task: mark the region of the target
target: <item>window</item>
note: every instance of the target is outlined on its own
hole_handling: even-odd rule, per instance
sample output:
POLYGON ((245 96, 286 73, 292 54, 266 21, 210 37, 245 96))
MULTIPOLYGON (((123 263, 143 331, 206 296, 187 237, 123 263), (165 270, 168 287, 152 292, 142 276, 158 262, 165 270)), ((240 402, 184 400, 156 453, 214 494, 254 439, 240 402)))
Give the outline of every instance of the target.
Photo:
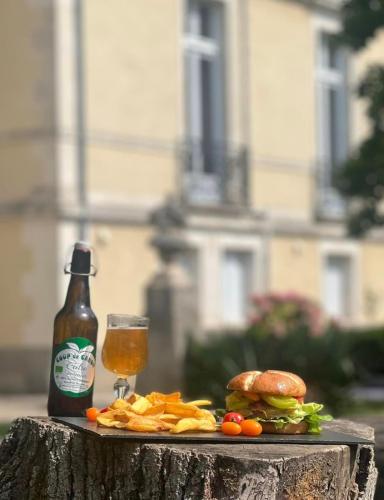
POLYGON ((335 318, 345 318, 349 317, 351 312, 350 308, 351 300, 351 261, 349 257, 343 256, 327 256, 325 260, 324 281, 324 307, 327 314, 335 318))
POLYGON ((334 176, 339 165, 344 162, 348 154, 349 133, 347 67, 347 54, 346 49, 339 45, 334 34, 324 31, 319 31, 318 38, 317 76, 318 110, 318 161, 320 170, 321 208, 331 215, 342 215, 344 211, 344 204, 334 186, 334 176))
POLYGON ((205 201, 211 198, 216 200, 219 196, 219 188, 218 179, 222 168, 225 151, 224 58, 223 9, 221 2, 189 0, 187 4, 185 23, 185 101, 187 144, 188 156, 187 169, 189 182, 194 182, 190 189, 196 189, 195 198, 201 198, 205 201))
POLYGON ((222 267, 221 271, 222 275, 221 286, 221 310, 222 322, 225 324, 238 325, 242 325, 246 320, 249 307, 251 289, 252 261, 252 256, 250 252, 232 251, 227 251, 223 253, 222 262, 222 267))

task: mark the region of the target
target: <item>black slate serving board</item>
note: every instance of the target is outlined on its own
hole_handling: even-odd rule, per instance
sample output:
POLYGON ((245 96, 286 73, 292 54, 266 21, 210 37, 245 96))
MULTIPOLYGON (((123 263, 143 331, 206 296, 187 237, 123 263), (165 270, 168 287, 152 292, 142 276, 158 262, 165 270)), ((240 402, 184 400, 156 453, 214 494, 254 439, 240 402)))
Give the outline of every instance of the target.
POLYGON ((186 443, 227 444, 231 443, 242 444, 303 444, 307 445, 311 444, 320 445, 356 445, 360 444, 373 445, 375 442, 350 434, 346 434, 324 429, 320 435, 313 435, 309 434, 301 435, 262 434, 257 437, 239 436, 227 436, 220 432, 208 433, 210 432, 199 433, 195 432, 176 434, 171 434, 167 432, 151 433, 137 432, 120 429, 101 427, 83 417, 52 417, 53 421, 66 425, 70 427, 93 435, 102 439, 119 439, 132 442, 147 443, 186 443))

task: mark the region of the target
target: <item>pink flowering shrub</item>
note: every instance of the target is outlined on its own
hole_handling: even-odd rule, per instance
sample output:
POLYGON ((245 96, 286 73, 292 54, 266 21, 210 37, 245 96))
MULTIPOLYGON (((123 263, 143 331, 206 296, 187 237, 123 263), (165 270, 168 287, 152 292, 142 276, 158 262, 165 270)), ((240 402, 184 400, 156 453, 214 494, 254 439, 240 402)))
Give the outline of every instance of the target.
POLYGON ((295 292, 287 292, 285 293, 270 293, 262 295, 255 295, 252 299, 255 312, 251 320, 251 327, 256 327, 259 333, 267 335, 270 334, 276 337, 282 337, 300 330, 305 330, 309 335, 314 337, 322 335, 328 326, 326 319, 320 307, 314 302, 306 298, 295 292))

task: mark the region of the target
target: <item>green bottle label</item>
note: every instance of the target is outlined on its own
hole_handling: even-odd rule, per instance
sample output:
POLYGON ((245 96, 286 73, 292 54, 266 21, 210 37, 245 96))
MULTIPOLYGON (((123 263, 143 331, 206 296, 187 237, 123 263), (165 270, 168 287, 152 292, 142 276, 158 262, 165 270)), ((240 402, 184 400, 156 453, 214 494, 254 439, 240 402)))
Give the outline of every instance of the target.
POLYGON ((61 392, 67 396, 77 398, 87 396, 92 390, 95 373, 95 366, 96 362, 95 357, 96 351, 95 346, 89 339, 81 337, 73 337, 58 345, 54 353, 53 372, 54 379, 57 387, 61 392))

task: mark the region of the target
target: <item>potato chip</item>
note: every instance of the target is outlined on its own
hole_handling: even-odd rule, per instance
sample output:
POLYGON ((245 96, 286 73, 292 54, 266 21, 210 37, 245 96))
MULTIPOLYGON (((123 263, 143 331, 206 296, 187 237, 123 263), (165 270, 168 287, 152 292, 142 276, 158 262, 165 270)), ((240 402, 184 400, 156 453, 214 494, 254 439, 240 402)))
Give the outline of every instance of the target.
POLYGON ((199 409, 197 416, 198 418, 211 421, 212 423, 216 424, 216 420, 214 416, 209 410, 205 409, 199 409))
POLYGON ((152 404, 149 400, 144 397, 141 397, 135 401, 136 402, 131 405, 132 412, 133 411, 138 414, 142 414, 152 406, 152 404))
POLYGON ((180 420, 175 426, 174 428, 169 431, 172 433, 181 433, 187 431, 212 431, 216 430, 216 426, 211 421, 207 420, 201 420, 194 418, 186 418, 180 420))
POLYGON ((169 413, 183 417, 189 417, 193 418, 198 416, 198 412, 201 411, 198 407, 186 404, 187 403, 166 403, 166 408, 164 412, 169 413))
POLYGON ((165 410, 166 405, 165 403, 161 403, 159 404, 155 404, 147 409, 143 414, 145 416, 150 415, 154 415, 163 414, 165 410))
POLYGON ((109 418, 101 417, 103 416, 98 416, 97 419, 97 423, 100 425, 107 427, 114 427, 121 424, 121 422, 109 418))
POLYGON ((212 402, 208 400, 196 400, 192 401, 185 404, 196 406, 207 406, 212 404, 212 402))
POLYGON ((113 415, 112 416, 113 419, 122 422, 127 422, 132 418, 136 417, 137 416, 134 412, 126 410, 115 410, 113 415))
POLYGON ((208 400, 196 400, 185 404, 182 400, 180 392, 165 394, 157 392, 153 392, 144 397, 137 394, 133 394, 126 400, 122 399, 118 399, 113 402, 109 409, 98 416, 97 421, 98 425, 123 429, 139 432, 154 432, 169 431, 176 434, 187 431, 209 431, 211 432, 216 430, 216 422, 214 416, 209 410, 200 408, 201 406, 205 406, 212 403, 208 400))
POLYGON ((167 430, 167 425, 159 420, 154 420, 156 419, 139 416, 137 417, 131 418, 129 422, 125 424, 125 428, 133 431, 142 432, 156 432, 164 430, 167 430))
POLYGON ((157 418, 161 419, 160 420, 173 423, 178 421, 183 417, 176 415, 164 413, 164 414, 158 416, 157 418))
POLYGON ((131 404, 132 404, 138 400, 138 399, 142 397, 143 396, 138 395, 137 393, 133 393, 126 401, 131 404))
POLYGON ((146 396, 146 397, 150 402, 154 404, 164 402, 181 402, 181 394, 180 392, 176 392, 168 394, 165 394, 157 392, 153 392, 146 396))
POLYGON ((123 399, 117 399, 112 403, 111 408, 114 409, 126 409, 131 408, 131 404, 127 401, 123 399))

